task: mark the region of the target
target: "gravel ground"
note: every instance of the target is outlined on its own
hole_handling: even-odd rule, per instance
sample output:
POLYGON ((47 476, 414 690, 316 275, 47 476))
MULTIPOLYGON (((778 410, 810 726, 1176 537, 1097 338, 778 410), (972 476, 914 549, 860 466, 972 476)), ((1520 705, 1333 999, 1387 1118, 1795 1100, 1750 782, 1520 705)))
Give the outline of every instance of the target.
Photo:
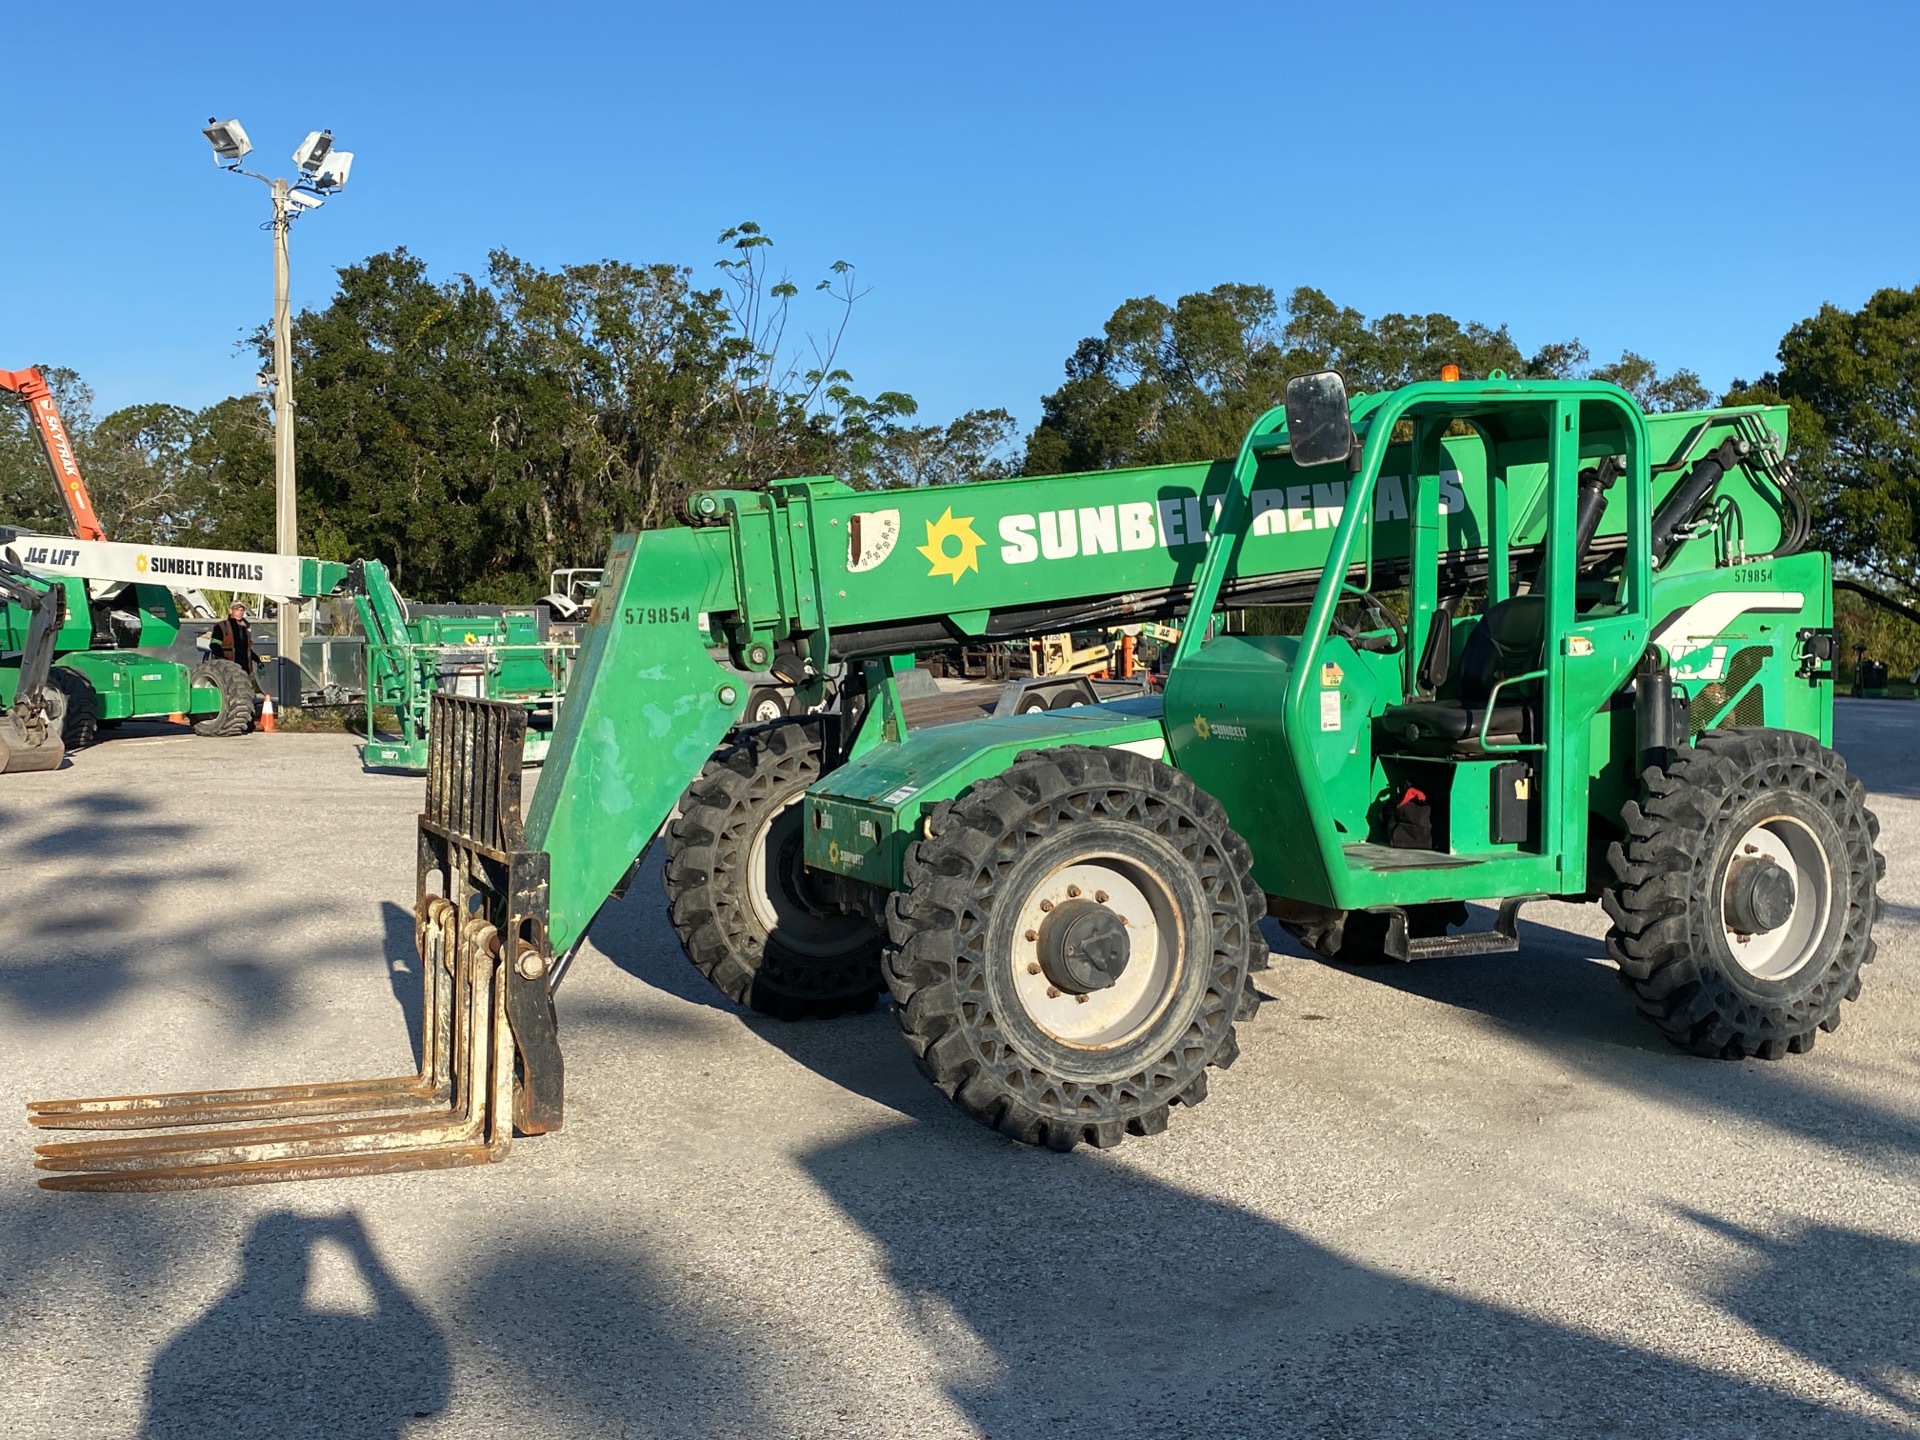
MULTIPOLYGON (((888 1016, 782 1027, 726 1005, 686 965, 666 924, 656 862, 600 920, 559 1001, 570 1084, 567 1127, 482 1170, 162 1197, 56 1195, 33 1187, 27 1127, 5 1129, 0 1188, 0 1434, 26 1436, 915 1436, 1878 1435, 1920 1431, 1920 984, 1918 706, 1842 701, 1839 743, 1874 792, 1888 865, 1879 959, 1841 1031, 1782 1064, 1704 1062, 1674 1052, 1632 1014, 1604 957, 1598 909, 1544 904, 1528 912, 1522 953, 1359 972, 1282 955, 1261 983, 1273 1000, 1242 1034, 1242 1061, 1161 1139, 1067 1157, 1018 1149, 959 1117, 915 1075, 888 1016)), ((283 734, 217 742, 129 729, 59 773, 0 779, 0 861, 8 917, 0 959, 7 1106, 40 1096, 395 1073, 409 1063, 413 780, 360 774, 348 736, 283 734)))

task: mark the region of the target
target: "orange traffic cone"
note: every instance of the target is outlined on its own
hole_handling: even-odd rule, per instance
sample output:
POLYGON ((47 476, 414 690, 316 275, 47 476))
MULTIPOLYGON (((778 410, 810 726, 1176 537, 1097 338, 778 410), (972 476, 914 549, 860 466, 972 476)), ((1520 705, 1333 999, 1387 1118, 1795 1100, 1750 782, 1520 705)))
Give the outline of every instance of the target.
POLYGON ((270 694, 264 698, 264 703, 261 718, 261 728, 264 733, 275 733, 276 729, 274 702, 270 694))
POLYGON ((181 724, 186 723, 187 716, 181 712, 171 712, 167 718, 170 723, 181 724))

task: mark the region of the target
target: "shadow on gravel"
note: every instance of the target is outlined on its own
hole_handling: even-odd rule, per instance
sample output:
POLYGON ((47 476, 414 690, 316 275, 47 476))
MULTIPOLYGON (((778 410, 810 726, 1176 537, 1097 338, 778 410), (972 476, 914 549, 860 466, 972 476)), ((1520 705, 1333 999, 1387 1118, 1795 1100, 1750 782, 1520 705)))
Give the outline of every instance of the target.
MULTIPOLYGON (((1192 1437, 1623 1434, 1873 1436, 1906 1432, 1663 1356, 1359 1266, 1263 1218, 1181 1192, 1090 1155, 1062 1157, 1019 1149, 982 1131, 923 1097, 923 1120, 820 1150, 803 1161, 820 1187, 884 1249, 889 1280, 919 1312, 928 1352, 942 1356, 950 1396, 988 1436, 1094 1437, 1121 1434, 1192 1437)), ((1768 1334, 1869 1384, 1904 1408, 1869 1361, 1912 1365, 1911 1354, 1871 1340, 1839 1357, 1822 1329, 1838 1295, 1821 1277, 1897 1262, 1908 1316, 1916 1299, 1913 1249, 1832 1229, 1818 1234, 1819 1254, 1784 1244, 1727 1289, 1729 1305, 1768 1334)))
MULTIPOLYGON (((1728 1111, 1864 1160, 1920 1156, 1920 1129, 1910 1116, 1825 1086, 1808 1073, 1805 1059, 1725 1061, 1697 1058, 1674 1047, 1636 1012, 1599 938, 1522 919, 1518 953, 1434 959, 1410 964, 1339 968, 1401 992, 1480 1014, 1593 1081, 1655 1096, 1687 1109, 1728 1111)), ((1861 999, 1842 1009, 1842 1023, 1857 1006, 1877 1003, 1876 967, 1868 966, 1861 999)), ((1261 978, 1261 989, 1271 996, 1280 982, 1272 971, 1261 978)), ((1260 1044, 1261 1019, 1241 1045, 1260 1044)), ((1489 921, 1485 913, 1475 916, 1476 927, 1489 921)))
MULTIPOLYGON (((818 1359, 797 1354, 777 1333, 728 1334, 702 1299, 706 1277, 643 1243, 616 1248, 556 1235, 534 1238, 500 1256, 460 1293, 458 1334, 487 1358, 488 1366, 513 1377, 508 1387, 538 1418, 519 1433, 643 1437, 812 1435, 821 1432, 803 1420, 825 1388, 818 1359)), ((837 1434, 885 1434, 884 1420, 875 1416, 869 1424, 837 1434)), ((769 1250, 769 1265, 791 1263, 769 1250)))
MULTIPOLYGON (((332 896, 275 894, 236 878, 219 912, 163 925, 154 925, 153 914, 170 908, 168 891, 220 879, 229 872, 220 860, 188 865, 177 857, 203 833, 199 824, 160 818, 179 809, 132 797, 92 793, 59 796, 27 817, 15 804, 0 803, 0 834, 27 834, 37 879, 29 890, 15 885, 6 895, 7 930, 0 944, 0 1007, 12 1007, 28 1020, 78 1017, 107 1008, 143 982, 143 972, 168 951, 183 958, 171 978, 196 974, 203 982, 194 988, 206 1003, 233 1012, 247 1026, 281 1021, 297 1010, 296 984, 303 966, 335 963, 366 964, 364 952, 338 947, 312 946, 299 956, 300 964, 275 964, 261 953, 310 932, 310 922, 331 912, 337 903, 332 896)), ((389 922, 385 952, 390 970, 397 955, 412 955, 411 918, 404 915, 403 951, 389 922)), ((417 989, 411 1000, 410 1020, 418 1015, 417 989)))
POLYGON ((230 1290, 161 1348, 150 1369, 142 1437, 329 1436, 365 1440, 399 1436, 412 1420, 439 1412, 449 1402, 451 1366, 447 1344, 436 1324, 388 1272, 355 1212, 317 1218, 281 1211, 259 1218, 242 1248, 243 1271, 230 1290), (357 1296, 318 1307, 309 1291, 318 1251, 328 1244, 344 1255, 357 1296))
MULTIPOLYGON (((657 841, 622 900, 608 902, 595 918, 588 932, 589 945, 623 972, 676 999, 746 1017, 751 1013, 726 997, 692 967, 671 927, 661 881, 666 845, 657 841)), ((593 956, 582 954, 579 963, 596 963, 593 956)))
POLYGON ((1920 1428, 1920 1245, 1808 1220, 1784 1235, 1763 1234, 1699 1212, 1683 1209, 1677 1212, 1742 1249, 1743 1258, 1709 1281, 1708 1292, 1725 1311, 1875 1395, 1920 1428))
POLYGON ((384 901, 380 904, 383 934, 382 954, 392 992, 405 1020, 413 1061, 417 1068, 421 1060, 423 991, 414 915, 396 902, 384 901))

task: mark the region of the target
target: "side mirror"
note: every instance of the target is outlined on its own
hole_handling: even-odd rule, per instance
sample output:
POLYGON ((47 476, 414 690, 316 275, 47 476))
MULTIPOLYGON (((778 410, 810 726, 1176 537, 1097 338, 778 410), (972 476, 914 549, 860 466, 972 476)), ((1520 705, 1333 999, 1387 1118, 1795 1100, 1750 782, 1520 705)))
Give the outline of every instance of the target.
POLYGON ((1285 403, 1291 459, 1296 466, 1311 467, 1346 460, 1352 452, 1355 440, 1344 381, 1337 371, 1325 371, 1290 378, 1285 388, 1285 403))

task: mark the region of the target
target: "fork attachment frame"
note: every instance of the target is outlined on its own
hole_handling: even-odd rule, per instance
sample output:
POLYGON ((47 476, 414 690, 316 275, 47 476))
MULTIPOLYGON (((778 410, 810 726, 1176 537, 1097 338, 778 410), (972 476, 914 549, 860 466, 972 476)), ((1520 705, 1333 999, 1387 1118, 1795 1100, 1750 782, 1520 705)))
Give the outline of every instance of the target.
POLYGON ((560 1128, 564 1083, 548 977, 552 969, 547 937, 547 855, 525 849, 518 788, 527 714, 518 706, 436 694, 433 705, 426 812, 420 816, 416 932, 423 993, 419 1071, 386 1079, 28 1103, 29 1122, 45 1129, 150 1130, 154 1133, 46 1144, 36 1148, 43 1187, 68 1190, 166 1191, 488 1164, 506 1155, 514 1128, 530 1134, 560 1128))

